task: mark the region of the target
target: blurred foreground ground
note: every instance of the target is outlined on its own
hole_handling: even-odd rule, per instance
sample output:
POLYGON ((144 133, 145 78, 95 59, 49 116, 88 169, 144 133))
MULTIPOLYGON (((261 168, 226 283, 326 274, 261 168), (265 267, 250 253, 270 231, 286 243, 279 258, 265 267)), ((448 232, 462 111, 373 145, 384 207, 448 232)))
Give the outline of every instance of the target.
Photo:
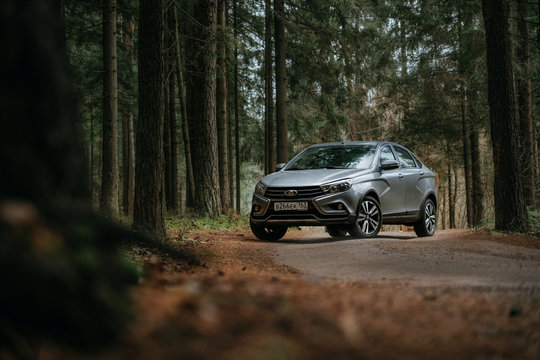
POLYGON ((136 300, 136 318, 121 342, 102 352, 83 355, 70 353, 45 343, 39 354, 40 359, 327 359, 433 358, 442 359, 471 358, 540 358, 540 239, 522 236, 491 236, 483 232, 440 231, 436 237, 418 240, 413 233, 382 233, 378 239, 331 239, 322 233, 290 232, 278 244, 257 241, 248 231, 201 231, 184 234, 183 246, 191 249, 203 261, 201 266, 187 265, 162 254, 142 248, 134 250, 134 256, 149 268, 149 277, 132 291, 136 300))

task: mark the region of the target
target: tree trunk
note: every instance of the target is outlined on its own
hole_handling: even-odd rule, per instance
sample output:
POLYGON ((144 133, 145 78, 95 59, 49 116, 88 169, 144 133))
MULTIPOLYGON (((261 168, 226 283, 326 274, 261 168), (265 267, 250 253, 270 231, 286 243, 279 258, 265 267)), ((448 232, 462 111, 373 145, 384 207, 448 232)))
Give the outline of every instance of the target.
POLYGON ((462 137, 462 145, 463 155, 464 169, 465 189, 466 211, 466 224, 469 228, 472 224, 472 217, 471 186, 471 175, 470 158, 469 141, 467 125, 467 105, 466 90, 464 84, 462 84, 461 105, 461 115, 462 137))
POLYGON ((494 164, 494 183, 495 227, 500 230, 527 232, 529 227, 527 213, 523 193, 523 186, 521 176, 519 138, 519 126, 515 112, 515 102, 512 67, 511 48, 508 23, 509 11, 508 1, 502 0, 482 0, 482 8, 484 19, 487 49, 488 95, 490 111, 491 134, 494 164))
POLYGON ((139 65, 138 87, 139 93, 139 117, 137 126, 135 188, 134 213, 133 223, 135 228, 161 237, 165 235, 164 218, 164 210, 162 206, 163 156, 163 95, 163 41, 163 0, 140 0, 139 11, 139 29, 138 33, 139 45, 138 59, 139 65))
POLYGON ((481 160, 479 142, 479 134, 477 129, 473 127, 470 133, 471 157, 471 168, 472 190, 472 226, 477 227, 481 225, 483 221, 483 196, 484 198, 481 176, 481 160))
MULTIPOLYGON (((78 203, 88 206, 88 177, 83 145, 76 140, 80 138, 76 122, 77 114, 75 92, 69 77, 69 67, 64 45, 62 27, 58 17, 57 8, 53 9, 50 3, 45 1, 11 1, 3 1, 0 7, 0 38, 3 45, 0 60, 0 106, 2 113, 0 128, 0 202, 11 199, 31 201, 38 206, 55 204, 66 205, 78 203)), ((34 240, 42 241, 44 237, 38 237, 34 240)))
MULTIPOLYGON (((175 67, 174 62, 171 62, 171 66, 168 80, 169 92, 169 109, 170 141, 171 145, 170 149, 171 155, 170 163, 171 173, 170 182, 171 180, 171 191, 169 204, 169 208, 174 212, 178 211, 179 207, 178 176, 178 140, 177 127, 175 95, 175 67)), ((174 43, 170 42, 171 48, 174 43)), ((169 28, 170 31, 174 31, 174 29, 169 28)))
POLYGON ((217 107, 216 111, 218 134, 219 177, 220 192, 223 211, 226 212, 233 206, 229 203, 230 197, 229 191, 228 136, 227 101, 226 56, 226 41, 225 37, 226 31, 226 0, 219 0, 218 19, 218 39, 217 37, 218 61, 217 92, 216 93, 217 107))
POLYGON ((452 177, 452 168, 450 162, 448 162, 447 165, 447 180, 448 198, 449 228, 452 229, 456 227, 455 224, 455 204, 454 200, 455 198, 453 194, 452 177))
POLYGON ((235 125, 235 145, 236 187, 236 210, 239 215, 241 211, 241 178, 240 147, 240 135, 239 112, 239 91, 238 87, 239 83, 238 75, 238 34, 237 11, 238 0, 233 0, 234 2, 233 8, 234 26, 234 37, 235 41, 234 58, 234 103, 235 125))
POLYGON ((116 34, 116 0, 104 0, 103 5, 103 110, 102 175, 102 182, 100 202, 100 211, 107 217, 118 215, 118 208, 119 204, 118 195, 118 160, 117 137, 118 130, 117 81, 117 57, 116 34))
POLYGON ((518 0, 517 4, 518 12, 518 17, 517 26, 519 34, 519 43, 517 49, 517 56, 521 70, 517 80, 520 131, 521 149, 521 167, 523 179, 523 187, 525 202, 527 206, 535 207, 535 162, 533 120, 532 115, 531 92, 529 53, 529 29, 527 21, 528 12, 527 8, 528 4, 523 0, 518 0))
POLYGON ((215 217, 221 213, 221 204, 219 182, 216 112, 216 44, 217 16, 217 2, 210 0, 199 0, 198 5, 195 11, 194 20, 199 24, 192 27, 192 32, 190 39, 191 44, 190 48, 192 52, 188 70, 191 74, 187 93, 188 117, 191 151, 193 163, 194 179, 196 184, 194 202, 194 208, 202 214, 215 217))
POLYGON ((288 161, 288 140, 287 117, 286 94, 287 83, 286 64, 286 49, 285 26, 285 13, 284 4, 285 0, 274 0, 275 39, 275 60, 276 82, 276 118, 277 158, 277 162, 284 163, 288 161))
MULTIPOLYGON (((227 105, 229 123, 228 130, 228 152, 229 178, 229 203, 232 209, 234 208, 235 200, 235 188, 234 179, 235 173, 234 168, 233 153, 234 135, 232 118, 233 120, 234 98, 234 77, 229 76, 227 81, 228 85, 228 107, 227 105)), ((234 73, 234 66, 232 66, 232 70, 228 71, 228 73, 234 73)), ((227 58, 231 59, 230 54, 227 54, 227 58)), ((233 62, 229 61, 229 65, 233 62)))
POLYGON ((272 37, 273 12, 271 0, 265 0, 265 41, 264 64, 265 96, 265 173, 268 174, 274 171, 276 163, 274 147, 274 119, 273 108, 274 104, 273 97, 273 80, 272 37))
POLYGON ((185 93, 184 88, 184 83, 183 74, 184 68, 182 58, 179 34, 179 25, 177 13, 175 9, 174 13, 175 19, 175 40, 176 62, 176 76, 180 106, 181 120, 181 125, 183 137, 186 173, 186 208, 193 208, 194 205, 195 183, 193 172, 193 164, 191 154, 190 136, 189 131, 185 93))
MULTIPOLYGON (((163 136, 164 173, 164 205, 166 210, 170 210, 171 206, 172 188, 171 183, 172 175, 171 152, 171 135, 170 131, 171 127, 171 122, 169 108, 169 104, 170 98, 169 93, 168 80, 167 76, 171 70, 169 62, 165 62, 164 92, 164 113, 163 136)), ((168 42, 167 47, 168 49, 168 42)))
MULTIPOLYGON (((131 109, 133 105, 132 94, 129 94, 127 100, 129 104, 129 111, 122 116, 123 162, 122 207, 125 215, 132 217, 133 213, 134 169, 134 145, 133 122, 133 116, 131 109)), ((123 19, 121 26, 122 32, 121 37, 124 49, 122 55, 129 63, 129 76, 134 75, 135 70, 134 65, 134 47, 135 29, 134 16, 128 11, 122 11, 123 19)), ((130 1, 131 7, 134 3, 130 1)))

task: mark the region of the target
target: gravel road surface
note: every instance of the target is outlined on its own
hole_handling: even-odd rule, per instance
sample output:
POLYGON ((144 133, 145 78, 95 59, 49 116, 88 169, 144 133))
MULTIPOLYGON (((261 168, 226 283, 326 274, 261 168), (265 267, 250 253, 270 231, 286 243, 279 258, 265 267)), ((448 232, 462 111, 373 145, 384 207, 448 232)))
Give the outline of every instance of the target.
POLYGON ((470 239, 464 230, 438 231, 434 237, 419 238, 412 232, 381 232, 377 238, 369 239, 354 239, 349 237, 334 239, 325 233, 298 231, 291 231, 280 241, 276 244, 276 262, 293 267, 305 273, 307 278, 316 281, 334 280, 394 283, 423 287, 442 286, 454 286, 502 288, 526 292, 529 297, 540 298, 540 250, 521 247, 491 241, 470 239))

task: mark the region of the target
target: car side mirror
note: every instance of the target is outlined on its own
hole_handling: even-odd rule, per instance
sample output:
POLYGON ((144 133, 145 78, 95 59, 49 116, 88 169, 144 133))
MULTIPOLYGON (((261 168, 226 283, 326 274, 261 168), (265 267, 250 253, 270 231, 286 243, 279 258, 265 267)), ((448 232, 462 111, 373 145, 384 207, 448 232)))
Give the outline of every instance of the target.
POLYGON ((285 167, 286 163, 278 163, 277 165, 276 163, 275 170, 275 171, 279 171, 284 168, 284 165, 285 167))
POLYGON ((399 162, 396 160, 386 160, 381 163, 381 169, 385 170, 389 170, 394 169, 399 167, 399 162))

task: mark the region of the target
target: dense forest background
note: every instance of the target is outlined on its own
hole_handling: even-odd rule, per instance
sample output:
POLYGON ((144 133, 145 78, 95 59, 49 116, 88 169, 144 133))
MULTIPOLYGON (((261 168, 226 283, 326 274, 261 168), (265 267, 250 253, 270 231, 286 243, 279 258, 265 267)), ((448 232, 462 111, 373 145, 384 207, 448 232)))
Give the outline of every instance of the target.
POLYGON ((134 227, 164 235, 163 216, 191 212, 214 217, 235 212, 242 214, 249 212, 252 189, 258 178, 308 145, 325 141, 392 140, 406 145, 437 173, 439 189, 439 228, 472 227, 491 224, 500 229, 527 231, 535 223, 534 212, 540 194, 538 152, 539 126, 536 117, 540 110, 540 50, 539 3, 524 1, 501 1, 494 5, 486 1, 368 1, 346 0, 333 1, 169 0, 66 0, 59 2, 68 53, 80 106, 79 118, 88 160, 89 188, 94 206, 108 216, 125 215, 133 219, 134 227), (505 93, 506 97, 492 97, 488 89, 505 93), (525 205, 533 216, 531 225, 526 222, 525 205))

